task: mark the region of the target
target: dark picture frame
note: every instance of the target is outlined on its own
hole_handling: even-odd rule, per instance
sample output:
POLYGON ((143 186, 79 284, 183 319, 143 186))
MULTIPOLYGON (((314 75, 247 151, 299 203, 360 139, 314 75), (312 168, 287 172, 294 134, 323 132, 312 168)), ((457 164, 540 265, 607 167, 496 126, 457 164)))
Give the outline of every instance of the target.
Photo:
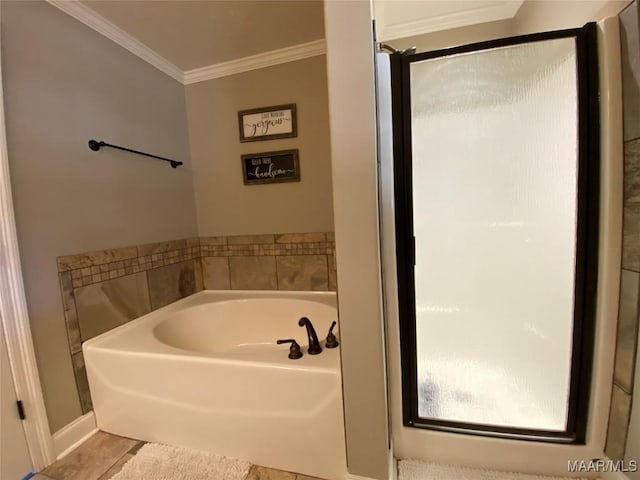
POLYGON ((242 143, 248 142, 297 137, 297 126, 296 103, 287 104, 244 110, 238 112, 238 120, 240 139, 242 143))
POLYGON ((286 150, 242 155, 243 183, 247 185, 275 183, 292 182, 300 181, 299 156, 298 149, 286 150))

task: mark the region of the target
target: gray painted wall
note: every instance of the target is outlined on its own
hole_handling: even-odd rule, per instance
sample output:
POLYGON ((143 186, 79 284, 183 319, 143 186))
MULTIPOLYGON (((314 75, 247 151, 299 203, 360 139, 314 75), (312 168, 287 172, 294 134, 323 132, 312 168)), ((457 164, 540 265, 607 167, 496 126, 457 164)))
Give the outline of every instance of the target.
POLYGON ((27 299, 36 354, 51 430, 56 431, 82 414, 71 364, 57 274, 56 256, 196 236, 195 204, 190 164, 184 86, 47 3, 2 1, 0 9, 2 26, 2 54, 9 157, 18 234, 27 299), (166 163, 107 149, 94 153, 88 149, 87 142, 91 137, 185 161, 184 167, 172 169, 166 163))

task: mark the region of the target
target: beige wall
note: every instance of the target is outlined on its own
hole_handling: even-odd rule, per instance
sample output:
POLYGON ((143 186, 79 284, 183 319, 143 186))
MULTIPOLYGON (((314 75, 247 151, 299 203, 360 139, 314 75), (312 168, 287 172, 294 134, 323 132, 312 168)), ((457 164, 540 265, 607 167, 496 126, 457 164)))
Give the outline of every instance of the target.
POLYGON ((526 0, 521 7, 513 20, 513 29, 515 35, 582 27, 585 24, 591 21, 597 21, 607 17, 616 15, 632 0, 562 0, 556 1, 526 0))
POLYGON ((581 27, 591 21, 597 21, 607 17, 617 15, 631 0, 557 0, 553 1, 537 0, 525 0, 514 18, 472 25, 431 33, 387 41, 389 45, 400 50, 416 46, 418 52, 428 51, 512 36, 547 31, 581 27))
POLYGON ((384 334, 382 312, 380 253, 378 229, 378 202, 375 87, 370 2, 325 2, 325 13, 333 185, 337 269, 339 281, 339 306, 344 405, 348 470, 350 474, 377 479, 389 478, 390 465, 387 415, 384 334))
POLYGON ((3 69, 9 157, 20 251, 35 350, 51 429, 55 431, 78 417, 81 411, 69 355, 55 258, 61 255, 193 236, 197 234, 183 86, 100 35, 45 2, 2 2, 1 6, 3 69), (95 154, 86 145, 91 137, 185 161, 186 165, 175 170, 162 162, 107 149, 95 154))
POLYGON ((186 86, 188 119, 199 232, 203 236, 313 232, 333 231, 333 208, 331 194, 331 173, 325 56, 319 56, 186 86), (283 104, 292 103, 297 104, 298 138, 240 143, 239 138, 237 114, 239 110, 283 104), (245 186, 242 179, 241 154, 299 148, 300 182, 245 186))
POLYGON ((473 25, 415 36, 392 40, 387 43, 397 49, 401 50, 412 47, 416 47, 418 52, 423 52, 494 39, 508 37, 513 35, 512 19, 473 25))

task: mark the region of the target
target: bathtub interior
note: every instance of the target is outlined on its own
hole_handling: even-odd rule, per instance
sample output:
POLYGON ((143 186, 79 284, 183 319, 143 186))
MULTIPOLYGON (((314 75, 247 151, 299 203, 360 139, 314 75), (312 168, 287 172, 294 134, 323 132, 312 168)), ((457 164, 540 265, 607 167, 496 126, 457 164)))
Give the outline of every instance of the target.
POLYGON ((283 350, 286 346, 276 344, 277 339, 295 339, 305 352, 309 344, 306 329, 298 325, 298 320, 302 317, 309 317, 320 340, 325 338, 333 321, 337 321, 336 308, 330 305, 302 299, 287 299, 271 297, 221 301, 211 304, 202 304, 189 307, 175 313, 155 326, 153 332, 156 338, 167 345, 185 350, 209 354, 241 354, 283 350), (243 328, 239 330, 237 322, 242 322, 243 328))
POLYGON ((332 322, 337 321, 333 331, 339 336, 339 320, 337 314, 337 301, 335 292, 220 290, 203 290, 144 315, 84 342, 82 348, 105 348, 143 353, 150 350, 170 354, 198 356, 223 356, 288 351, 288 345, 277 345, 276 340, 294 338, 306 353, 308 346, 306 328, 298 326, 298 320, 305 315, 313 322, 319 341, 323 344, 332 322), (146 334, 150 330, 152 335, 146 334))

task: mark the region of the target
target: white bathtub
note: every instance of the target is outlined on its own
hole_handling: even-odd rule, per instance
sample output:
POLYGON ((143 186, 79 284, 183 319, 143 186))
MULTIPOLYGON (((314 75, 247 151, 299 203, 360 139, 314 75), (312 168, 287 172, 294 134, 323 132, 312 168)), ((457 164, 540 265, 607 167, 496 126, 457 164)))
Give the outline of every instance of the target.
POLYGON ((107 432, 143 440, 183 446, 247 460, 256 464, 333 480, 342 480, 346 473, 339 349, 324 349, 324 340, 331 322, 337 318, 335 293, 321 292, 203 291, 153 312, 83 343, 83 351, 98 428, 107 432), (310 318, 323 344, 323 353, 314 356, 308 355, 306 330, 297 323, 302 315, 310 318), (296 361, 288 359, 288 345, 276 345, 275 340, 294 337, 302 347, 304 356, 296 361))

